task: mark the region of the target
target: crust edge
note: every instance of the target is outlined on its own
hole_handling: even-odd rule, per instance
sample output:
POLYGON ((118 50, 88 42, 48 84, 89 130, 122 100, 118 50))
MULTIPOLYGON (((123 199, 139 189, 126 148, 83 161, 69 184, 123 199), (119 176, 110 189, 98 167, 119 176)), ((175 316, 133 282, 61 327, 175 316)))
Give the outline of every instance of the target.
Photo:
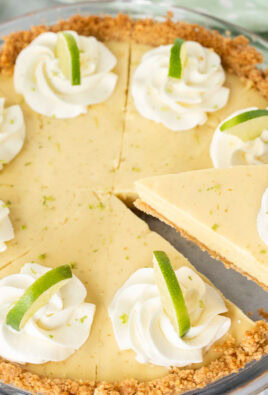
POLYGON ((45 25, 34 26, 29 30, 16 32, 4 37, 5 42, 0 53, 0 72, 6 75, 11 75, 13 71, 16 58, 22 49, 26 47, 32 40, 40 34, 47 31, 57 32, 63 30, 74 30, 81 34, 88 36, 93 35, 101 40, 105 40, 109 39, 116 40, 128 41, 132 40, 138 43, 156 46, 166 44, 172 43, 176 37, 180 37, 186 40, 193 40, 198 42, 206 47, 211 48, 220 55, 225 66, 241 78, 245 83, 247 87, 255 87, 264 97, 268 98, 268 69, 262 70, 256 66, 263 62, 263 56, 257 49, 249 44, 249 40, 243 35, 231 38, 226 31, 226 36, 221 35, 218 31, 206 29, 205 27, 182 21, 172 21, 172 13, 169 12, 165 21, 161 22, 149 18, 135 20, 131 19, 128 15, 120 14, 116 17, 106 16, 87 16, 75 15, 67 20, 61 20, 57 23, 48 27, 45 25))
POLYGON ((172 368, 167 376, 147 382, 139 382, 134 379, 126 380, 119 383, 112 383, 104 382, 96 383, 88 381, 59 379, 39 376, 32 373, 20 366, 0 359, 0 380, 21 389, 35 393, 46 394, 44 395, 75 394, 113 395, 120 394, 124 395, 147 394, 157 394, 162 395, 181 394, 187 391, 202 388, 232 373, 236 373, 246 365, 254 360, 258 360, 264 355, 268 353, 268 324, 263 321, 258 321, 252 330, 246 331, 245 335, 240 344, 236 344, 234 339, 230 336, 227 341, 214 347, 215 350, 222 353, 220 357, 207 365, 197 369, 189 369, 172 368))

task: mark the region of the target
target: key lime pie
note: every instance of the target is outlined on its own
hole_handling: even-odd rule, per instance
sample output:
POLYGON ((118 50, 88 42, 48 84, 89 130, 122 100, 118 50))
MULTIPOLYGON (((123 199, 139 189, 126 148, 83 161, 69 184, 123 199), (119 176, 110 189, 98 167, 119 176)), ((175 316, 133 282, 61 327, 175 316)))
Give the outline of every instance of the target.
MULTIPOLYGON (((267 351, 267 324, 262 321, 255 323, 229 301, 170 244, 147 227, 116 195, 131 202, 137 197, 133 182, 142 177, 189 171, 189 191, 195 187, 190 178, 204 173, 204 203, 209 172, 223 171, 222 189, 247 186, 240 176, 241 168, 193 172, 214 166, 213 151, 218 159, 227 148, 216 136, 217 129, 239 112, 264 111, 268 104, 267 76, 255 67, 263 58, 243 37, 231 39, 192 24, 143 20, 132 21, 127 15, 115 17, 77 16, 50 27, 41 26, 8 35, 0 55, 0 126, 0 151, 1 169, 0 192, 0 245, 1 253, 0 276, 0 380, 21 389, 41 394, 179 393, 200 388, 242 368, 249 362, 260 359, 267 351), (217 148, 212 148, 215 137, 217 148)), ((264 185, 267 181, 267 165, 242 168, 255 187, 250 190, 254 199, 249 219, 259 224, 248 234, 250 246, 241 254, 250 260, 250 254, 266 270, 264 251, 267 243, 267 193, 264 185)), ((237 146, 236 151, 247 161, 266 162, 266 126, 261 122, 250 141, 231 125, 223 133, 239 139, 246 145, 237 146)), ((228 217, 223 223, 215 222, 213 232, 228 231, 228 217)), ((211 179, 211 197, 220 198, 221 189, 211 179)), ((256 266, 254 278, 264 285, 268 282, 256 266)), ((191 193, 188 205, 196 201, 197 193, 191 193)), ((242 227, 244 219, 238 217, 237 225, 242 227)))

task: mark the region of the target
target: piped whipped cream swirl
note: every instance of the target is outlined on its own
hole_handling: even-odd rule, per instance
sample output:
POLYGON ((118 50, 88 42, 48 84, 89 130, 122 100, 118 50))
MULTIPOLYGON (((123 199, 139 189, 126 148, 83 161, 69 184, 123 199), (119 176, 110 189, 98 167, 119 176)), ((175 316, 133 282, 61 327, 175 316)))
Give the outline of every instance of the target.
POLYGON ((220 58, 215 52, 202 46, 198 42, 187 41, 184 45, 186 46, 187 62, 181 79, 172 78, 168 77, 169 64, 171 45, 161 46, 147 52, 142 59, 134 74, 132 85, 132 93, 136 107, 140 114, 144 117, 164 125, 168 128, 174 131, 179 131, 186 130, 205 123, 207 119, 206 112, 213 112, 225 106, 228 100, 229 94, 229 89, 223 86, 225 79, 225 74, 221 64, 220 58))
POLYGON ((4 109, 5 98, 0 98, 0 170, 2 169, 4 164, 9 163, 20 151, 24 143, 25 137, 25 124, 23 114, 21 109, 19 105, 14 105, 4 109))
POLYGON ((27 263, 22 268, 19 274, 10 275, 0 280, 0 356, 6 359, 14 362, 39 364, 51 361, 62 361, 69 357, 75 350, 79 349, 89 336, 95 310, 95 305, 84 302, 86 295, 86 289, 78 278, 74 274, 70 281, 54 294, 46 305, 37 311, 34 315, 19 332, 6 325, 6 316, 10 308, 23 294, 28 287, 39 277, 51 269, 34 263, 27 263))
POLYGON ((5 243, 6 242, 14 238, 14 232, 13 227, 11 221, 9 217, 9 213, 10 213, 9 209, 4 202, 0 200, 0 252, 4 252, 5 251, 7 247, 5 243))
POLYGON ((136 354, 137 361, 141 363, 150 363, 164 367, 175 366, 179 367, 202 362, 204 353, 210 348, 212 344, 226 334, 229 329, 231 321, 228 317, 219 315, 228 311, 220 294, 212 287, 206 283, 191 269, 185 266, 176 271, 184 296, 190 317, 191 327, 188 333, 182 338, 177 335, 169 319, 162 309, 159 293, 154 278, 154 270, 150 268, 143 268, 135 272, 117 292, 109 308, 109 315, 112 321, 115 336, 120 350, 132 349, 136 354))
POLYGON ((58 60, 55 54, 55 50, 57 41, 57 34, 50 32, 44 33, 39 36, 19 54, 16 61, 14 75, 14 82, 16 91, 24 96, 27 103, 34 111, 47 116, 53 116, 57 118, 71 118, 87 112, 87 106, 106 101, 111 95, 115 87, 117 79, 117 75, 110 71, 115 67, 117 61, 115 57, 106 46, 92 37, 79 36, 76 32, 71 31, 77 42, 78 47, 80 51, 81 81, 80 85, 73 86, 60 69, 58 60))
POLYGON ((258 232, 260 236, 264 243, 268 246, 268 189, 267 187, 263 195, 261 203, 261 207, 258 214, 257 219, 257 226, 258 232))
POLYGON ((252 140, 245 142, 238 137, 221 131, 220 128, 223 123, 241 113, 257 109, 256 107, 252 107, 237 111, 232 114, 221 123, 220 123, 215 132, 210 147, 210 155, 215 168, 225 168, 240 165, 257 165, 268 164, 268 130, 264 130, 260 136, 252 140))

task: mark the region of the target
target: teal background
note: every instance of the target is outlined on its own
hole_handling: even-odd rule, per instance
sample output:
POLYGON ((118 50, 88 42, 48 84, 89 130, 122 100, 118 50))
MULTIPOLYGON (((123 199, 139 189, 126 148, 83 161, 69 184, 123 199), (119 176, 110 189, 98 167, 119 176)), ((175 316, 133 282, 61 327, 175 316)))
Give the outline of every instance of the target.
POLYGON ((194 9, 208 13, 212 15, 244 27, 256 32, 268 32, 268 0, 177 0, 176 3, 183 6, 194 8, 194 9))
MULTIPOLYGON (((174 0, 179 5, 189 7, 208 13, 212 15, 247 28, 251 30, 262 34, 262 36, 268 39, 268 0, 174 0)), ((28 12, 59 4, 59 2, 55 0, 0 0, 0 22, 28 12)), ((157 3, 165 4, 170 2, 163 0, 153 0, 157 3)), ((74 3, 76 0, 61 0, 65 3, 74 3)))

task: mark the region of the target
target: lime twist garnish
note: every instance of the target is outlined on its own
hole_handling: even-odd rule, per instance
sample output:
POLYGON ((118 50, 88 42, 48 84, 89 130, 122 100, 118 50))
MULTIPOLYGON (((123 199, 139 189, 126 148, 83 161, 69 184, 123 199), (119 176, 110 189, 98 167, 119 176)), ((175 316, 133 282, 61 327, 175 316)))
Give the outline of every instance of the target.
POLYGON ((63 286, 72 278, 72 273, 70 265, 63 265, 50 270, 40 277, 30 286, 29 286, 21 297, 9 311, 6 318, 6 324, 18 331, 22 329, 30 318, 49 301, 53 294, 59 290, 63 286))
POLYGON ((187 56, 186 52, 185 41, 179 38, 176 38, 173 45, 171 49, 169 65, 169 69, 168 76, 174 78, 181 79, 187 62, 187 56))
POLYGON ((224 122, 220 127, 220 131, 233 135, 238 137, 245 142, 256 139, 258 137, 262 134, 263 130, 268 129, 268 110, 262 110, 256 109, 258 110, 252 110, 241 113, 224 122))
POLYGON ((80 54, 78 46, 76 40, 72 34, 68 32, 59 32, 58 35, 56 47, 56 55, 59 61, 59 66, 62 72, 68 80, 69 79, 72 85, 80 85, 81 81, 80 70, 80 54))
POLYGON ((189 331, 190 327, 190 320, 188 312, 182 291, 175 273, 173 269, 169 259, 166 253, 162 251, 153 251, 153 257, 156 283, 158 287, 161 299, 163 309, 169 318, 179 336, 182 337, 189 331))

